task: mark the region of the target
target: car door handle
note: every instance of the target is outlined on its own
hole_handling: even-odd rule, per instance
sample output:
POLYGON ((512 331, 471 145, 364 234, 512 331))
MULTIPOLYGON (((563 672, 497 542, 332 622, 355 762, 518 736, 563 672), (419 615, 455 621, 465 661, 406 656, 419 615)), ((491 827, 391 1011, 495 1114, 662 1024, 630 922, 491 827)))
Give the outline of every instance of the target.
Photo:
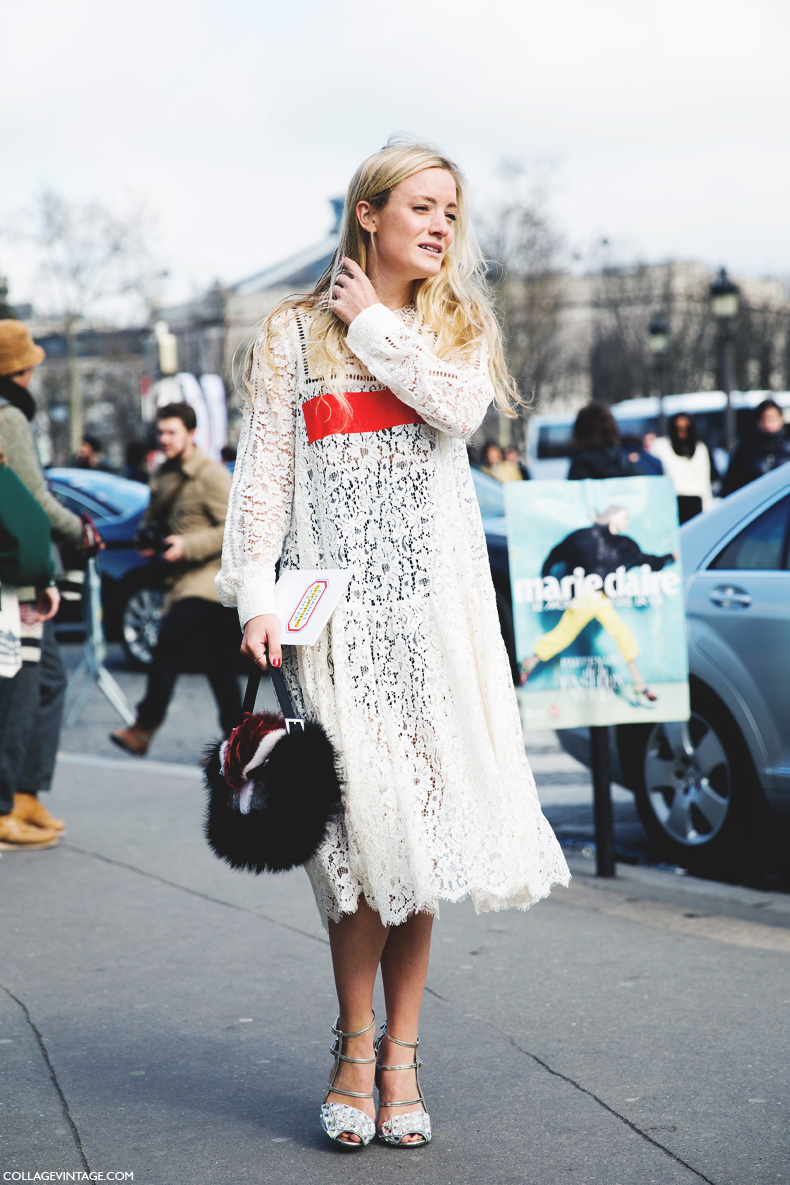
POLYGON ((722 608, 730 608, 738 606, 744 608, 750 607, 753 602, 752 596, 742 589, 734 586, 719 586, 710 593, 709 598, 712 603, 722 608))

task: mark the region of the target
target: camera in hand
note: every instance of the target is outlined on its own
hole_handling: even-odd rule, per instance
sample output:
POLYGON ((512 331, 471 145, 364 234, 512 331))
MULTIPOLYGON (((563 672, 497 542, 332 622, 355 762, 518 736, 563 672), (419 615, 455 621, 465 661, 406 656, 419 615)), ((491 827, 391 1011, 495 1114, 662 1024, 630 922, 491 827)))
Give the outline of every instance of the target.
POLYGON ((146 523, 141 526, 137 534, 136 545, 139 550, 152 550, 159 554, 163 553, 168 550, 169 544, 165 541, 169 532, 158 523, 146 523))

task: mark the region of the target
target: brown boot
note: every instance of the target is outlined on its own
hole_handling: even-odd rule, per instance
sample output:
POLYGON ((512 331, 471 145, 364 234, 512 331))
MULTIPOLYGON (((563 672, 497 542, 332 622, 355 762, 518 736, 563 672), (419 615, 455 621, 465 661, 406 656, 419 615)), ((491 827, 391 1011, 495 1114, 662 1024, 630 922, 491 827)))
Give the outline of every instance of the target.
POLYGON ((36 850, 54 847, 59 843, 59 837, 55 831, 36 826, 23 822, 12 814, 0 816, 0 850, 6 851, 21 850, 36 850))
POLYGON ((144 757, 147 753, 153 736, 157 730, 157 727, 146 729, 136 723, 130 727, 116 730, 108 736, 111 741, 125 751, 135 756, 144 757))
POLYGON ((65 822, 53 816, 35 794, 23 792, 14 794, 14 804, 12 813, 15 818, 25 823, 61 834, 65 834, 65 822))

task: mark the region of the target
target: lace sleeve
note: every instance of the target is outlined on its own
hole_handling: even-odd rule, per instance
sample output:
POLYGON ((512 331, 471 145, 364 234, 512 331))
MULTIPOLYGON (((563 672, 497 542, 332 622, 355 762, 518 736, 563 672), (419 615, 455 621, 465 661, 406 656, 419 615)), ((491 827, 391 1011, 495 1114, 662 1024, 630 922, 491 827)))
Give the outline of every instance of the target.
POLYGON ((362 311, 351 323, 347 337, 348 346, 378 380, 382 381, 406 403, 418 411, 427 423, 455 437, 467 438, 478 428, 494 395, 488 368, 488 354, 484 343, 475 361, 461 369, 436 356, 418 333, 406 326, 384 305, 378 304, 362 311))
POLYGON ((237 607, 242 627, 254 616, 275 612, 274 590, 275 569, 290 522, 293 501, 296 394, 295 356, 282 321, 269 330, 267 358, 265 332, 256 341, 251 380, 253 397, 244 414, 226 520, 221 570, 216 579, 218 594, 223 604, 237 607))

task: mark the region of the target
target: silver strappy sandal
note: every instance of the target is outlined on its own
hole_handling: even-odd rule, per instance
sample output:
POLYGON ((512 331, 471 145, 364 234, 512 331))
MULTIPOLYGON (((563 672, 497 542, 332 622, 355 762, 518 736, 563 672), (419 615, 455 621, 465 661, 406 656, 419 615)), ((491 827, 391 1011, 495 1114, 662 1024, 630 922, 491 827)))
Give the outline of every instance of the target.
MULTIPOLYGON (((321 1107, 320 1120, 324 1132, 339 1145, 348 1149, 358 1149, 369 1144, 375 1135, 375 1122, 365 1113, 352 1105, 324 1102, 321 1107), (354 1135, 358 1137, 358 1142, 340 1137, 354 1135)), ((376 1057, 364 1059, 349 1057, 342 1052, 342 1043, 344 1039, 363 1035, 375 1027, 375 1013, 370 1024, 358 1032, 345 1032, 339 1029, 339 1016, 331 1029, 336 1039, 330 1050, 336 1058, 326 1097, 332 1092, 355 1098, 374 1098, 373 1093, 354 1092, 337 1087, 334 1084, 343 1062, 358 1064, 375 1064, 376 1057)))
POLYGON ((379 1100, 380 1107, 396 1107, 420 1104, 423 1109, 398 1115, 384 1122, 378 1132, 378 1136, 381 1141, 391 1146, 407 1148, 420 1148, 428 1144, 432 1137, 430 1116, 427 1111, 419 1080, 419 1069, 423 1064, 417 1053, 420 1042, 419 1037, 415 1043, 402 1042, 387 1031, 386 1022, 382 1027, 382 1031, 375 1044, 377 1059, 382 1042, 385 1038, 397 1045, 414 1050, 414 1059, 411 1063, 400 1065, 383 1065, 377 1062, 376 1081, 380 1088, 380 1074, 387 1071, 415 1069, 418 1098, 410 1100, 389 1101, 385 1103, 379 1100), (405 1136, 420 1136, 418 1140, 404 1142, 405 1136))

